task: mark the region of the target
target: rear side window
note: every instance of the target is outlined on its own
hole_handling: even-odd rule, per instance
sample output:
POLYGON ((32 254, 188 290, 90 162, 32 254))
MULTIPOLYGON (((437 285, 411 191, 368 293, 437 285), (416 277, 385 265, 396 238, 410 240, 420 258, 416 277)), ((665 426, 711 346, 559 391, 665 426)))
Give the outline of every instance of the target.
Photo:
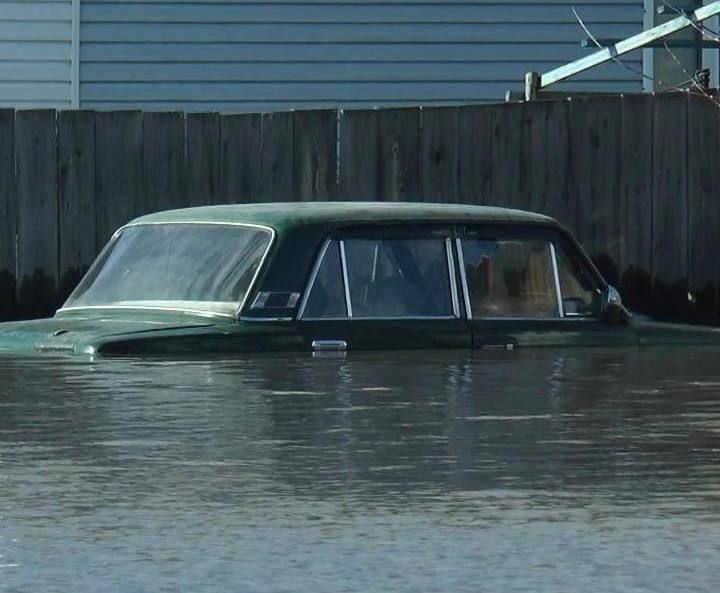
POLYGON ((463 258, 472 314, 473 317, 517 317, 546 318, 559 317, 560 313, 556 284, 552 249, 549 242, 540 240, 486 239, 472 239, 462 241, 463 258))
POLYGON ((372 318, 444 318, 456 316, 455 293, 449 265, 452 260, 449 242, 442 238, 349 238, 331 241, 317 269, 318 273, 311 285, 306 307, 301 317, 319 319, 337 317, 372 318))

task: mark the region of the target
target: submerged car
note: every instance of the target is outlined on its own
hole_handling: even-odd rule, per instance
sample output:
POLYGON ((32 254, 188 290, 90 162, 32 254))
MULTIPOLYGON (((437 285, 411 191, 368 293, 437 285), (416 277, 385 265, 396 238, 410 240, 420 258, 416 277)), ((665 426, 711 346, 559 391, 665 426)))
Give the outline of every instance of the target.
POLYGON ((543 346, 635 346, 655 344, 720 344, 719 329, 665 324, 635 319, 624 309, 617 291, 608 285, 571 235, 552 218, 530 212, 482 206, 399 203, 326 202, 211 206, 161 212, 138 218, 118 230, 62 308, 50 319, 0 324, 0 352, 81 353, 95 356, 290 351, 337 351, 438 348, 474 349, 543 346))

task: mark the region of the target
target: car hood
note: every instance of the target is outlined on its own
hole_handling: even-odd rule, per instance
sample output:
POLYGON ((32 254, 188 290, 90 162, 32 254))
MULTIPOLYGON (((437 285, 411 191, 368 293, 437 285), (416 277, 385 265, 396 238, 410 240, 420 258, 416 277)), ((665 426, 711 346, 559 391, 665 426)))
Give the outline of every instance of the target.
POLYGON ((92 355, 99 344, 122 337, 142 333, 149 333, 206 328, 216 324, 212 320, 193 318, 155 318, 121 319, 110 317, 86 317, 62 316, 48 319, 5 323, 0 323, 0 353, 25 353, 85 354, 92 355))
POLYGON ((667 345, 697 345, 720 346, 720 327, 672 323, 657 321, 641 316, 636 316, 631 324, 637 333, 639 346, 654 345, 660 346, 667 345))

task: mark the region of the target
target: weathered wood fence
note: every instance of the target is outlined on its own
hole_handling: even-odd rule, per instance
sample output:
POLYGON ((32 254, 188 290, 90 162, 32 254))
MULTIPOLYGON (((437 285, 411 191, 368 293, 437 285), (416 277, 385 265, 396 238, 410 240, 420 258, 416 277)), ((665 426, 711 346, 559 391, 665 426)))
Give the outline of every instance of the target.
POLYGON ((47 315, 61 303, 114 229, 138 214, 174 207, 232 202, 344 199, 454 201, 528 208, 555 216, 574 231, 611 282, 619 285, 631 307, 667 318, 720 322, 720 248, 720 107, 692 95, 632 96, 453 108, 323 111, 239 115, 31 110, 0 110, 0 319, 47 315))

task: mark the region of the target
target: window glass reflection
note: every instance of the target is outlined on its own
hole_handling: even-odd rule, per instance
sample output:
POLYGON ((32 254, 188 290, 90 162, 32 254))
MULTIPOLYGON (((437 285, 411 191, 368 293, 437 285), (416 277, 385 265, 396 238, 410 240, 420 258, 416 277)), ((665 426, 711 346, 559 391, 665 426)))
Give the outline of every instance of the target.
POLYGON ((328 246, 316 276, 305 308, 304 317, 309 318, 343 318, 347 315, 339 246, 338 241, 332 241, 328 246))
POLYGON ((272 237, 268 230, 248 226, 181 223, 169 224, 135 225, 125 228, 108 247, 66 302, 64 307, 153 307, 185 309, 233 315, 249 289, 272 237))
POLYGON ((599 315, 600 305, 600 292, 595 281, 585 268, 568 256, 564 249, 558 248, 556 252, 561 293, 562 294, 563 310, 566 317, 591 317, 599 315))
POLYGON ((345 241, 345 249, 353 317, 446 317, 452 315, 452 304, 445 243, 444 239, 351 239, 345 241))
POLYGON ((547 241, 522 240, 466 239, 462 243, 465 269, 473 317, 531 317, 550 318, 559 316, 550 245, 547 241))
MULTIPOLYGON (((353 318, 453 317, 453 307, 445 239, 380 239, 351 238, 342 241, 347 269, 347 278, 353 318)), ((340 244, 336 239, 330 243, 319 269, 308 300, 304 314, 304 318, 335 318, 347 316, 340 244)))

